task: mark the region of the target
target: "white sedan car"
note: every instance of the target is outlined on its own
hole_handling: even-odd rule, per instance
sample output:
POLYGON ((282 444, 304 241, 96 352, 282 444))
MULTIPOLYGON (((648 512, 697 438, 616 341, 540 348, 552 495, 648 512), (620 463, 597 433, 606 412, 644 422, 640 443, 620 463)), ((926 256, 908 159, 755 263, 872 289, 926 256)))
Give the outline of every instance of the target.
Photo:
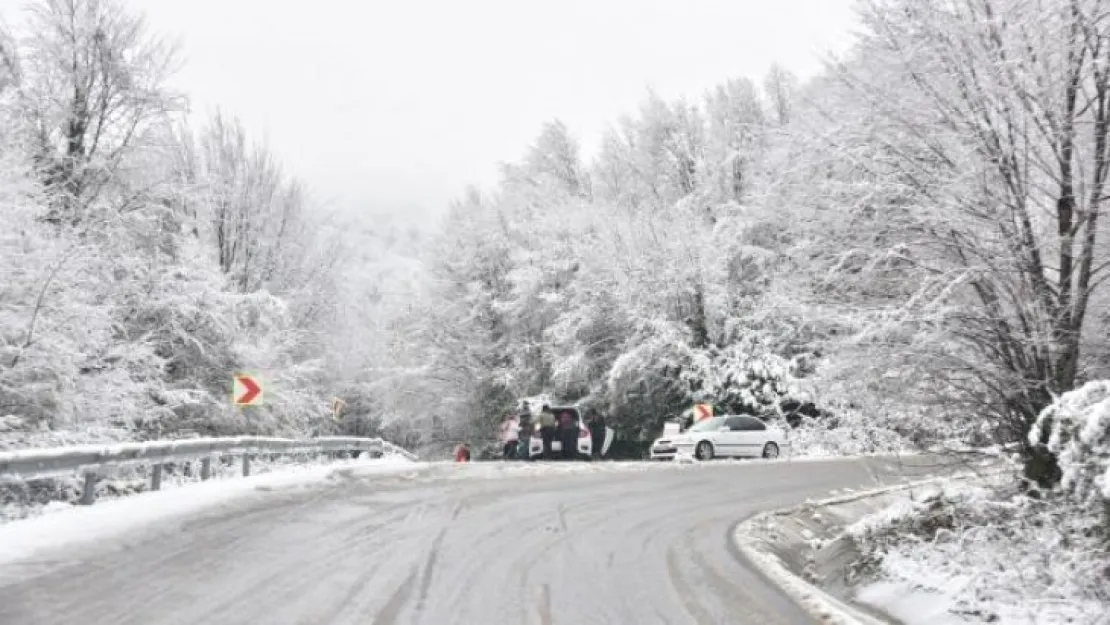
POLYGON ((659 438, 652 442, 649 452, 649 460, 673 460, 677 453, 677 451, 672 442, 669 438, 659 438))
POLYGON ((758 418, 740 415, 724 415, 706 419, 697 423, 681 434, 669 439, 679 455, 692 455, 699 460, 709 460, 716 457, 759 457, 773 459, 780 455, 781 448, 787 444, 785 433, 780 428, 768 425, 758 418))
POLYGON ((681 427, 680 423, 673 421, 668 421, 664 423, 664 428, 662 437, 655 439, 650 447, 649 456, 649 460, 673 460, 677 452, 672 441, 673 437, 678 436, 681 432, 681 427))

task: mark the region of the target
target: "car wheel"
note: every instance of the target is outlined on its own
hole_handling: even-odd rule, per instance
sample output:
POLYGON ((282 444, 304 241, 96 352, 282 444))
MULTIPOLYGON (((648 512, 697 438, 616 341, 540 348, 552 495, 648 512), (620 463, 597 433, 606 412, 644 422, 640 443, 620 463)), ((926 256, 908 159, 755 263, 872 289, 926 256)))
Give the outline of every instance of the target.
POLYGON ((714 456, 714 452, 712 444, 707 441, 700 441, 696 447, 695 452, 695 456, 698 460, 703 461, 711 460, 714 456))
POLYGON ((776 444, 772 442, 768 442, 764 447, 763 452, 763 458, 768 459, 774 459, 778 458, 779 454, 779 448, 776 444))

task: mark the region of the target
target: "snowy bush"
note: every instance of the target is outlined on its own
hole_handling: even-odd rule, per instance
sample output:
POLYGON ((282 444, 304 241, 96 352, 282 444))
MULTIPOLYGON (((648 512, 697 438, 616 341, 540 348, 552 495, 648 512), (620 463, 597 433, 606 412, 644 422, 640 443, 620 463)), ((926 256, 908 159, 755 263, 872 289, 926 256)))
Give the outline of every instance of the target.
POLYGON ((838 411, 836 421, 808 418, 803 418, 799 426, 789 431, 790 449, 793 455, 810 456, 833 456, 908 452, 912 447, 909 441, 894 431, 869 424, 852 411, 846 413, 838 411))
POLYGON ((734 344, 722 349, 713 348, 693 351, 689 367, 683 370, 681 378, 687 385, 689 402, 709 402, 720 406, 728 413, 762 414, 776 411, 783 398, 795 395, 794 373, 792 363, 776 354, 768 353, 753 341, 734 344))
POLYGON ((611 409, 611 425, 635 438, 647 438, 656 435, 666 418, 679 413, 688 406, 688 391, 681 379, 681 373, 689 364, 692 352, 681 338, 663 329, 657 336, 649 338, 617 358, 608 374, 606 389, 611 409))
POLYGON ((1059 490, 1070 501, 1078 505, 1089 514, 1102 515, 1110 530, 1110 380, 1091 381, 1080 388, 1063 395, 1041 413, 1029 434, 1029 442, 1033 445, 1044 445, 1055 457, 1061 472, 1059 490))
POLYGON ((1104 582, 1110 573, 1106 551, 1084 533, 1084 524, 1074 508, 1017 496, 1013 489, 951 484, 915 501, 905 499, 852 525, 846 530, 859 544, 862 556, 849 570, 849 582, 857 583, 857 597, 910 623, 941 622, 972 622, 1041 625, 1064 623, 1095 625, 1110 609, 1110 591, 1104 582), (930 616, 908 613, 912 606, 929 605, 930 616))

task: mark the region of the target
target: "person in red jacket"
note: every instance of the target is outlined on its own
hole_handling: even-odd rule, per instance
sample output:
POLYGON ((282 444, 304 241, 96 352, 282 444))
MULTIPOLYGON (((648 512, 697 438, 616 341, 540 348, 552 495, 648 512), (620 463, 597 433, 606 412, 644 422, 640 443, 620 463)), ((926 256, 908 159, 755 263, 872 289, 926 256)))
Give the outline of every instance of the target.
POLYGON ((456 450, 455 458, 456 462, 470 462, 471 458, 471 453, 468 444, 464 442, 459 445, 456 450))

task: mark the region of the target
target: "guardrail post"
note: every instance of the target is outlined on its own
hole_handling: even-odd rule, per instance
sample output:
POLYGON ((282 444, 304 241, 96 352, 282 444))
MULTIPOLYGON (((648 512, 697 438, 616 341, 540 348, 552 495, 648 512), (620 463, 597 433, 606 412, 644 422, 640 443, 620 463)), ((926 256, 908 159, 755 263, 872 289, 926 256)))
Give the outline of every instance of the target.
POLYGON ((82 493, 79 503, 81 505, 91 505, 95 502, 96 496, 96 487, 97 475, 92 472, 86 472, 84 475, 84 479, 82 493))
POLYGON ((201 468, 201 480, 208 480, 211 476, 211 457, 206 457, 202 459, 201 468))
POLYGON ((242 461, 242 473, 244 477, 249 476, 250 474, 250 453, 244 453, 242 461))
POLYGON ((151 483, 151 490, 156 491, 160 490, 162 479, 163 465, 159 464, 155 464, 152 466, 151 483))

